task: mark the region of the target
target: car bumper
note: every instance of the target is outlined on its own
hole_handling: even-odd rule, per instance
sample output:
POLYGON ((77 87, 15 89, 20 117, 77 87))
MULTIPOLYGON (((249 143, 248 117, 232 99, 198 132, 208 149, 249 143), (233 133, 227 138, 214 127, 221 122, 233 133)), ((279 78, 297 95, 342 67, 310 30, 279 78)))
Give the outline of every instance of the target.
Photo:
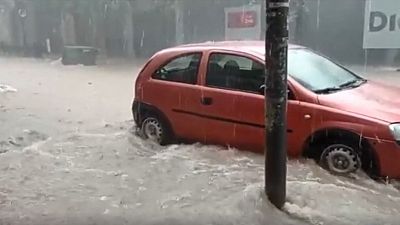
POLYGON ((396 179, 400 179, 400 145, 397 143, 393 141, 382 141, 374 143, 373 144, 376 154, 378 161, 378 165, 381 177, 387 177, 396 179))
POLYGON ((138 125, 139 123, 139 107, 140 103, 138 101, 134 100, 132 106, 132 112, 133 118, 136 124, 138 125))

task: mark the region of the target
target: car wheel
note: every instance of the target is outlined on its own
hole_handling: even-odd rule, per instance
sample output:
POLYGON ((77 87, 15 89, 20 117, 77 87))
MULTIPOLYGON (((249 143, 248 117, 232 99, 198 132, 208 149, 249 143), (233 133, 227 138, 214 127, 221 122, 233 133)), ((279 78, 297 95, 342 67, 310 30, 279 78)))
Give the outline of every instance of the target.
POLYGON ((340 175, 348 175, 355 172, 361 168, 361 160, 357 150, 349 145, 341 144, 333 144, 326 147, 323 151, 320 159, 320 163, 322 167, 335 174, 340 175))
POLYGON ((168 138, 168 131, 167 127, 163 121, 156 116, 149 116, 144 119, 141 126, 141 132, 143 137, 158 144, 163 145, 167 144, 168 138))

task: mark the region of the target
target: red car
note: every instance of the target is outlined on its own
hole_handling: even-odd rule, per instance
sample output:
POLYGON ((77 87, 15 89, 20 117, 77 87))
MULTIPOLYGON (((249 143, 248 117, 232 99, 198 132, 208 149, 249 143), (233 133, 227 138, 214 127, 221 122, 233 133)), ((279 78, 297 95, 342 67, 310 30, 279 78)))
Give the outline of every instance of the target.
MULTIPOLYGON (((142 69, 135 83, 135 97, 132 108, 134 119, 143 137, 165 145, 174 141, 186 141, 225 146, 262 153, 264 149, 264 98, 263 94, 265 53, 264 42, 215 42, 180 46, 163 50, 155 54, 142 69)), ((400 179, 400 89, 364 79, 331 60, 304 47, 291 45, 288 51, 288 109, 287 113, 288 157, 309 157, 315 159, 323 167, 335 174, 346 175, 362 169, 372 176, 380 176, 400 179)))

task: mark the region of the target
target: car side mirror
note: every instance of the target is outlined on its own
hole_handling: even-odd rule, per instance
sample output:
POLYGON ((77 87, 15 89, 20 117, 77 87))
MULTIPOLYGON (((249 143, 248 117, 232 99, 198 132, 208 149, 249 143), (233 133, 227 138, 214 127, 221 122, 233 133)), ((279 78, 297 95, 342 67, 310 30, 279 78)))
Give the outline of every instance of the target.
POLYGON ((260 86, 259 88, 259 92, 262 96, 263 95, 265 94, 266 85, 264 84, 260 86))
MULTIPOLYGON (((264 84, 260 86, 259 89, 259 94, 264 95, 265 93, 266 85, 264 84)), ((286 94, 287 92, 287 94, 289 98, 289 100, 292 95, 291 91, 288 87, 286 94)))

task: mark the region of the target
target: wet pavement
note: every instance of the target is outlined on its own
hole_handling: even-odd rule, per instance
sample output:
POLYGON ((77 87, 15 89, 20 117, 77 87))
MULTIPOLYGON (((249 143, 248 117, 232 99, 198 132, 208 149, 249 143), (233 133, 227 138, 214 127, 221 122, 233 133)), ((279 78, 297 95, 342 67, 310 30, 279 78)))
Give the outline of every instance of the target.
MULTIPOLYGON (((379 224, 398 225, 400 220, 400 193, 394 184, 377 183, 361 173, 351 178, 334 177, 321 169, 313 162, 305 160, 293 160, 288 163, 288 201, 282 213, 269 204, 263 193, 264 175, 263 156, 249 153, 198 144, 160 147, 136 137, 132 132, 134 125, 131 119, 130 105, 132 101, 134 77, 140 67, 139 63, 125 62, 112 62, 94 67, 74 66, 64 67, 57 61, 9 58, 0 58, 0 224, 180 224, 337 224, 350 225, 379 224)), ((387 72, 384 80, 390 82, 398 81, 397 72, 387 72)))

